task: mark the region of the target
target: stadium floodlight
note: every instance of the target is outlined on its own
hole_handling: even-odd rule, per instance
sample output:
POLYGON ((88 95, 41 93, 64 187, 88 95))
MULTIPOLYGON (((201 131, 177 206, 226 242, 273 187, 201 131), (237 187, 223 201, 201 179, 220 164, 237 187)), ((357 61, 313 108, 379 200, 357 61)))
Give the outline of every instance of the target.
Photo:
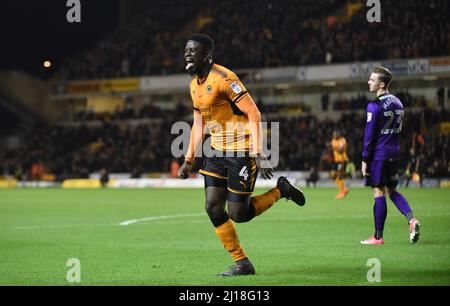
POLYGON ((43 67, 45 68, 49 68, 53 65, 52 64, 50 60, 45 60, 43 63, 43 67))

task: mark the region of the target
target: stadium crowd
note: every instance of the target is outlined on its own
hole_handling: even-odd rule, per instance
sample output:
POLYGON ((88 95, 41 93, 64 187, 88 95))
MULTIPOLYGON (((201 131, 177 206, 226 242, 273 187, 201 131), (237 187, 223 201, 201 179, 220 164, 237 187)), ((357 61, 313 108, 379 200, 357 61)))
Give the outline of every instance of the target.
MULTIPOLYGON (((308 170, 313 167, 322 170, 330 170, 333 166, 333 154, 326 146, 326 142, 331 140, 331 135, 334 130, 340 131, 347 141, 348 147, 348 155, 351 162, 355 164, 358 169, 361 163, 362 142, 366 116, 364 112, 349 111, 343 113, 340 119, 336 121, 325 119, 320 121, 313 115, 291 118, 287 120, 280 118, 282 134, 279 169, 302 170, 308 170)), ((450 113, 433 110, 426 108, 414 111, 406 112, 402 131, 400 164, 402 169, 406 168, 409 159, 410 149, 414 148, 423 161, 422 172, 426 177, 450 177, 450 135, 440 134, 439 129, 439 122, 448 122, 450 118, 450 113)))
MULTIPOLYGON (((178 136, 169 134, 173 123, 188 118, 190 111, 165 111, 158 109, 158 116, 145 116, 138 120, 131 116, 120 115, 112 116, 82 117, 71 124, 64 124, 47 127, 35 127, 27 137, 23 147, 16 150, 0 153, 0 174, 12 175, 24 179, 37 179, 44 173, 54 173, 57 180, 69 177, 86 177, 91 173, 106 169, 110 172, 130 172, 133 178, 149 172, 168 172, 173 159, 171 152, 171 144, 173 139, 178 136)), ((333 164, 332 154, 325 144, 330 141, 333 130, 339 130, 347 140, 349 159, 359 168, 361 160, 362 139, 365 123, 365 112, 360 110, 344 111, 338 121, 327 119, 320 120, 306 109, 300 115, 291 112, 289 108, 277 108, 265 106, 263 121, 272 122, 280 122, 280 158, 277 170, 309 170, 313 167, 321 171, 330 170, 333 164)), ((402 167, 405 168, 409 158, 409 152, 412 146, 421 157, 424 176, 432 177, 450 177, 450 136, 439 132, 439 122, 450 122, 450 113, 443 110, 435 110, 422 107, 406 112, 404 119, 404 128, 402 132, 401 155, 402 167)))
POLYGON ((183 55, 184 45, 192 31, 200 31, 213 36, 216 46, 215 58, 217 62, 232 69, 274 66, 320 64, 371 60, 424 57, 448 55, 450 48, 450 20, 446 12, 450 11, 450 3, 445 0, 387 0, 382 2, 382 23, 369 23, 366 19, 366 1, 359 1, 361 5, 352 15, 346 11, 347 0, 301 1, 294 0, 274 1, 215 1, 197 0, 191 1, 173 0, 169 1, 152 1, 154 8, 135 17, 127 27, 117 30, 101 40, 89 50, 85 50, 68 58, 54 76, 55 80, 109 78, 161 74, 182 73, 184 64, 183 55))

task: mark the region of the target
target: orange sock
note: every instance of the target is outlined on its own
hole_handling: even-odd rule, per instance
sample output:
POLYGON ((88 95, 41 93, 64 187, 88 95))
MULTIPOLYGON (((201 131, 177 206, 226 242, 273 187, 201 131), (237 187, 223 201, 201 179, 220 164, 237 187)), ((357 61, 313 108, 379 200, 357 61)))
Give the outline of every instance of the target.
POLYGON ((277 188, 273 188, 265 193, 251 198, 250 204, 254 206, 255 210, 255 215, 257 216, 261 214, 273 206, 273 204, 281 198, 281 193, 279 189, 277 188))
POLYGON ((342 191, 340 192, 344 192, 346 188, 345 186, 345 182, 342 178, 341 183, 341 189, 342 191))
POLYGON ((247 257, 238 239, 237 233, 233 222, 230 219, 223 224, 215 228, 216 234, 222 242, 225 248, 230 254, 234 261, 236 261, 247 258, 247 257))
POLYGON ((337 186, 339 190, 339 193, 342 193, 343 191, 341 181, 342 183, 342 180, 338 178, 337 177, 335 181, 337 186))

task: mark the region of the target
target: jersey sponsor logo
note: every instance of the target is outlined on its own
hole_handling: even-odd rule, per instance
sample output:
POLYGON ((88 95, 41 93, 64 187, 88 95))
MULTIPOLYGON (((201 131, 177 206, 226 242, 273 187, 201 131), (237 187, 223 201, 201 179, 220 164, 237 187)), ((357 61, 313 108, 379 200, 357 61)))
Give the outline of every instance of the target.
POLYGON ((369 113, 368 111, 367 116, 367 122, 371 122, 372 118, 372 113, 369 113))
POLYGON ((209 94, 211 94, 213 90, 211 85, 208 85, 206 89, 206 92, 209 94))
POLYGON ((232 91, 237 94, 241 93, 242 89, 238 83, 239 82, 235 81, 229 86, 232 91))

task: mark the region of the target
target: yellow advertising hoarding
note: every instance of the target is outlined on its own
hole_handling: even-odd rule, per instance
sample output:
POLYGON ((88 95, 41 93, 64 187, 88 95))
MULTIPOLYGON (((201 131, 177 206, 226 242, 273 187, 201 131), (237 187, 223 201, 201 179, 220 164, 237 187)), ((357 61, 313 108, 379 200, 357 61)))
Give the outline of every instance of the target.
POLYGON ((117 79, 101 81, 100 86, 100 91, 103 92, 123 92, 136 91, 139 89, 139 85, 140 83, 138 78, 128 78, 124 79, 117 79))
POLYGON ((17 181, 14 179, 0 179, 0 188, 15 188, 17 185, 17 181))
POLYGON ((95 93, 96 92, 126 92, 135 91, 139 90, 140 79, 136 78, 124 78, 122 79, 98 80, 76 81, 72 81, 67 84, 66 88, 66 92, 70 94, 95 93))
POLYGON ((93 179, 65 179, 62 185, 63 188, 101 188, 101 184, 99 180, 93 179))

